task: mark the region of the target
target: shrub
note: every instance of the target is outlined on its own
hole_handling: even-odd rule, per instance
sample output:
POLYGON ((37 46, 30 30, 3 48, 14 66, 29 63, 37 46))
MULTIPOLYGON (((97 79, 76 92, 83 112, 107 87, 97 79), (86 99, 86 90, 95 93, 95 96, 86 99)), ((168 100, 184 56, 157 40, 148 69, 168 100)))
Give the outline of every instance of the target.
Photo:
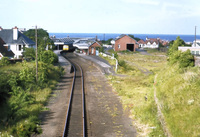
POLYGON ((23 56, 26 58, 29 58, 35 60, 36 52, 35 54, 35 49, 33 48, 25 48, 25 52, 23 52, 23 56))
POLYGON ((188 50, 184 52, 178 51, 174 51, 174 53, 170 55, 168 59, 169 63, 169 64, 173 65, 173 64, 177 63, 179 64, 179 68, 183 68, 185 67, 192 66, 190 67, 194 66, 194 57, 191 53, 190 50, 188 50))
POLYGON ((42 62, 49 64, 57 63, 58 62, 58 58, 56 54, 52 51, 50 50, 46 50, 48 51, 44 51, 42 54, 41 59, 42 62))
POLYGON ((9 59, 8 57, 2 57, 0 61, 0 66, 5 66, 10 64, 9 59))
POLYGON ((168 53, 168 58, 169 64, 173 65, 173 64, 177 63, 179 64, 179 68, 182 68, 190 66, 194 66, 194 57, 191 53, 190 50, 188 50, 185 52, 179 51, 178 48, 180 46, 184 46, 184 41, 179 38, 181 37, 177 37, 177 38, 173 43, 172 45, 171 43, 168 53))
POLYGON ((17 125, 16 127, 13 127, 11 133, 15 135, 15 136, 24 137, 31 136, 31 134, 36 133, 42 133, 42 131, 40 127, 38 126, 39 122, 37 117, 35 116, 30 116, 29 119, 25 120, 25 121, 18 124, 17 125))
POLYGON ((28 90, 35 86, 34 83, 35 85, 35 72, 36 74, 35 69, 35 67, 29 67, 25 61, 23 64, 22 62, 22 67, 23 67, 19 74, 19 79, 21 84, 20 86, 25 87, 23 88, 28 90))

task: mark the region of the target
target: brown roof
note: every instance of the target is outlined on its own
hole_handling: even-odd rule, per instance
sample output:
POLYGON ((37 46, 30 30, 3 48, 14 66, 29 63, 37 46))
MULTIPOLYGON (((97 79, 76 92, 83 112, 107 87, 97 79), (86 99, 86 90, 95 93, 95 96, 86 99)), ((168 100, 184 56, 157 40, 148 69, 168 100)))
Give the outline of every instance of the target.
POLYGON ((150 38, 144 42, 147 44, 149 41, 152 45, 154 42, 157 44, 159 43, 158 39, 154 38, 150 38))
POLYGON ((141 39, 141 40, 138 41, 139 44, 145 44, 145 41, 141 39))

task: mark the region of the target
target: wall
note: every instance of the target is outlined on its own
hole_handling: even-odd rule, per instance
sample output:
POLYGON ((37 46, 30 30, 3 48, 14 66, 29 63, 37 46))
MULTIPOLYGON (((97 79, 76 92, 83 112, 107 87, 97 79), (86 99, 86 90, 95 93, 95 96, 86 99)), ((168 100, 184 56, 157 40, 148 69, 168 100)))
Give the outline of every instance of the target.
POLYGON ((96 42, 92 44, 89 48, 89 55, 94 55, 96 55, 96 50, 97 48, 101 48, 101 46, 96 42), (93 54, 92 53, 92 48, 94 48, 94 50, 93 54))
POLYGON ((127 50, 127 44, 134 44, 134 52, 139 46, 140 45, 136 44, 136 41, 128 36, 126 34, 125 36, 115 41, 115 46, 114 47, 115 51, 120 51, 127 50), (120 45, 120 48, 117 46, 120 45))

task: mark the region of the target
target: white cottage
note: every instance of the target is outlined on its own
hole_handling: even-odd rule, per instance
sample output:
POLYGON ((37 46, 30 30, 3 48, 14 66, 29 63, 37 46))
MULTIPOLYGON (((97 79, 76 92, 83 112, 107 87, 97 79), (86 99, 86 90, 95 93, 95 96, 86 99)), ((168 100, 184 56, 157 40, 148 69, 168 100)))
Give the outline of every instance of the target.
POLYGON ((24 47, 30 48, 31 47, 35 48, 35 42, 34 42, 30 39, 24 35, 19 31, 17 27, 15 27, 12 29, 4 29, 0 27, 0 38, 5 42, 3 46, 9 51, 12 51, 14 54, 14 58, 21 58, 22 56, 22 52, 24 51, 24 47))

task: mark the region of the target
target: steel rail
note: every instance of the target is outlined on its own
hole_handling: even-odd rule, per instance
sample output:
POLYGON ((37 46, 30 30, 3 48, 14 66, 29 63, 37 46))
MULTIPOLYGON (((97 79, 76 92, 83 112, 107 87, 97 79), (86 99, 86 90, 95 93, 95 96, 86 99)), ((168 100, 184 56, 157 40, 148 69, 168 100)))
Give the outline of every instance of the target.
MULTIPOLYGON (((86 106, 85 101, 85 95, 84 86, 84 82, 83 71, 80 65, 74 62, 73 63, 69 60, 68 60, 71 64, 73 68, 74 72, 73 81, 72 85, 70 98, 69 103, 69 104, 66 117, 65 125, 63 133, 63 136, 61 137, 65 137, 66 135, 67 129, 69 125, 69 120, 70 112, 72 104, 73 93, 74 89, 76 74, 76 69, 75 65, 78 66, 81 72, 82 89, 82 114, 83 126, 82 124, 83 128, 82 127, 83 131, 83 137, 86 137, 87 136, 86 125, 87 124, 86 121, 86 113, 85 104, 86 106)), ((67 58, 65 55, 64 57, 67 59, 67 58)))
POLYGON ((66 131, 68 127, 69 123, 68 124, 69 118, 69 116, 71 107, 73 94, 74 88, 75 79, 76 75, 76 70, 74 65, 72 64, 71 64, 73 68, 74 72, 73 81, 71 89, 71 91, 69 103, 67 111, 66 119, 64 129, 62 137, 65 137, 66 131))
POLYGON ((79 64, 75 63, 79 68, 81 71, 82 78, 81 76, 82 80, 82 112, 83 126, 83 137, 86 137, 86 133, 87 135, 86 130, 86 119, 85 115, 86 111, 85 106, 85 95, 84 86, 84 82, 83 71, 79 64))

